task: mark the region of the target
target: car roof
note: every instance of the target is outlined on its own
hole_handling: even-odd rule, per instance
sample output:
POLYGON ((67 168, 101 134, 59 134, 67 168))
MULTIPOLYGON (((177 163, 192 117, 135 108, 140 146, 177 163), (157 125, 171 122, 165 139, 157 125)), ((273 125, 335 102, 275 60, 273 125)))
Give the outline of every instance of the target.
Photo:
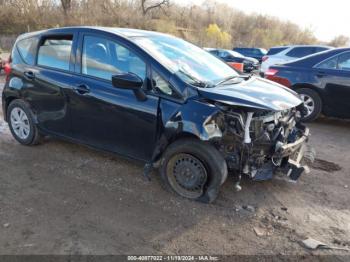
POLYGON ((36 35, 47 33, 66 33, 64 32, 71 33, 76 31, 85 30, 90 30, 111 33, 125 38, 140 37, 163 36, 170 36, 171 38, 171 35, 153 31, 149 31, 137 29, 123 28, 110 27, 88 26, 74 26, 70 27, 65 27, 55 28, 38 31, 27 33, 22 34, 19 38, 25 38, 30 37, 36 35))
POLYGON ((285 63, 281 66, 295 66, 300 67, 298 66, 307 67, 311 67, 322 61, 327 59, 333 56, 340 54, 344 52, 350 51, 350 47, 348 48, 335 48, 326 50, 318 53, 312 54, 308 56, 285 63))
POLYGON ((334 47, 323 45, 284 45, 280 46, 274 46, 269 49, 276 48, 287 48, 302 47, 317 47, 330 48, 334 48, 334 47))
POLYGON ((236 47, 234 48, 241 49, 262 49, 264 48, 254 47, 236 47))

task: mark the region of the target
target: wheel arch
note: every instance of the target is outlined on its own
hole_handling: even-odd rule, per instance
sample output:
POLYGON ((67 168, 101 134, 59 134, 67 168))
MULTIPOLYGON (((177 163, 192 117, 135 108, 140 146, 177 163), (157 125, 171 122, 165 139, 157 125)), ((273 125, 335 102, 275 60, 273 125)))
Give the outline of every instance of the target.
POLYGON ((5 121, 8 122, 7 114, 8 108, 12 101, 17 100, 15 99, 19 99, 18 97, 14 96, 8 96, 10 97, 6 97, 4 100, 5 103, 3 108, 4 110, 3 114, 4 118, 5 121))
POLYGON ((4 100, 5 104, 3 108, 4 110, 4 119, 7 123, 8 122, 7 115, 8 108, 11 103, 16 100, 20 100, 24 102, 28 107, 30 111, 31 115, 32 113, 34 123, 37 124, 38 122, 37 116, 33 111, 32 107, 31 107, 30 103, 29 103, 24 99, 21 97, 12 95, 7 97, 4 100))
POLYGON ((208 171, 210 171, 208 179, 206 185, 203 195, 199 196, 196 200, 206 203, 210 203, 215 200, 219 192, 221 185, 226 181, 228 174, 228 170, 226 161, 222 154, 215 147, 215 146, 200 139, 194 138, 196 139, 191 138, 186 138, 178 139, 171 143, 167 149, 164 153, 161 158, 160 165, 161 174, 163 181, 165 178, 165 171, 167 162, 173 154, 181 153, 183 152, 192 155, 200 160, 208 171))

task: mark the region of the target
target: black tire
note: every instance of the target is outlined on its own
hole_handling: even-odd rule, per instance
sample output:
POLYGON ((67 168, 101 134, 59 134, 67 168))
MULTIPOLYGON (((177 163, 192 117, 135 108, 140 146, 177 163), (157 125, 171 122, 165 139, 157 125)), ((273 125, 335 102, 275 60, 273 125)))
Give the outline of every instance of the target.
POLYGON ((305 122, 309 122, 313 121, 318 118, 318 117, 322 111, 322 102, 321 98, 317 92, 311 89, 307 88, 299 88, 301 89, 297 89, 296 92, 301 95, 305 95, 309 97, 313 100, 314 105, 314 109, 309 115, 302 118, 302 121, 305 122))
POLYGON ((202 141, 190 138, 178 140, 168 146, 161 159, 160 164, 160 174, 164 185, 167 190, 174 192, 183 197, 207 203, 213 202, 217 197, 220 187, 225 181, 227 177, 227 166, 225 160, 217 149, 210 144, 202 141), (183 172, 177 171, 178 167, 180 171, 183 165, 189 174, 188 168, 185 166, 189 164, 190 172, 190 176, 192 180, 188 184, 194 180, 196 185, 189 189, 184 187, 177 179, 176 175, 184 176, 183 172))
POLYGON ((37 127, 34 122, 33 115, 28 105, 22 100, 18 99, 13 101, 12 101, 8 107, 7 112, 7 118, 10 130, 14 138, 20 143, 24 145, 36 145, 40 143, 41 137, 37 127), (27 118, 27 122, 29 127, 29 131, 26 136, 25 138, 21 138, 18 134, 17 136, 15 129, 14 131, 14 125, 12 121, 11 114, 13 110, 18 110, 18 108, 22 110, 25 114, 27 118))

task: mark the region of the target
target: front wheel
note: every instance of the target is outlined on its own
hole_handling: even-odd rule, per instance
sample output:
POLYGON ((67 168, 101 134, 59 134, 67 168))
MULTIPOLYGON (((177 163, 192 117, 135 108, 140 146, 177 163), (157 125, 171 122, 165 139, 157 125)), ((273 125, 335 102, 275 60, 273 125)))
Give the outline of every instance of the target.
POLYGON ((174 192, 183 197, 194 200, 210 203, 214 201, 218 194, 220 186, 223 184, 227 177, 227 167, 226 162, 217 149, 208 143, 194 139, 180 139, 169 146, 163 155, 161 160, 160 173, 164 184, 167 189, 174 192))

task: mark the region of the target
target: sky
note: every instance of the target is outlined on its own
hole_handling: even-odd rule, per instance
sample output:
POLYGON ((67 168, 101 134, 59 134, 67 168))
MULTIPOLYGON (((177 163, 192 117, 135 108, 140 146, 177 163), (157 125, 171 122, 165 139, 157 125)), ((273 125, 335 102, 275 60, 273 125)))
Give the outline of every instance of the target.
MULTIPOLYGON (((217 0, 215 1, 225 3, 246 13, 255 13, 271 15, 279 18, 283 20, 288 20, 297 24, 303 28, 310 28, 318 39, 324 41, 331 41, 335 36, 342 35, 350 36, 350 0, 330 0, 332 1, 316 0, 217 0)), ((174 0, 174 2, 178 2, 182 4, 200 4, 205 0, 174 0)))

